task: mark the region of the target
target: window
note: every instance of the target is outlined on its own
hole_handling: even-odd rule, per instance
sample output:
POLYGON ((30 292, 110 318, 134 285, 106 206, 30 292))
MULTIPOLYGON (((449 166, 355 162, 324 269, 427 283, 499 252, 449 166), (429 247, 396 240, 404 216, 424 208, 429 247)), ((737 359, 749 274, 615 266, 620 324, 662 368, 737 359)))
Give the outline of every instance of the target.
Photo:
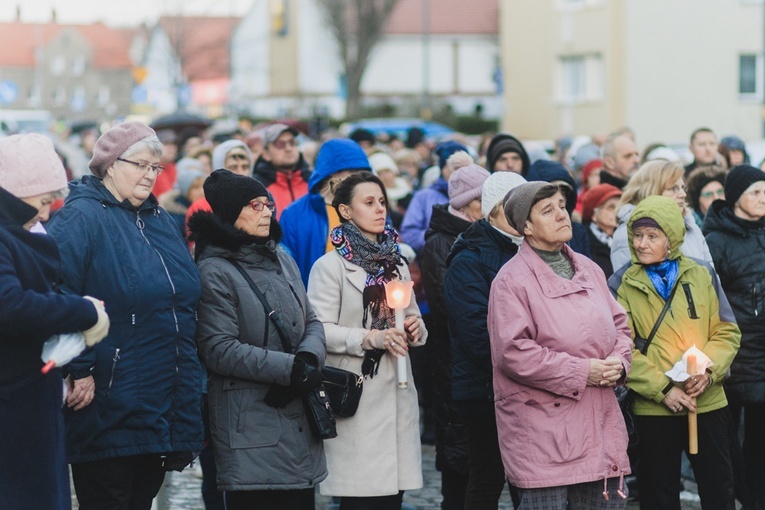
POLYGON ((40 85, 30 85, 28 92, 27 102, 29 106, 34 107, 39 107, 41 103, 41 89, 40 85))
POLYGON ((62 85, 58 85, 53 91, 53 101, 56 106, 61 106, 65 104, 66 100, 66 88, 62 85))
POLYGON ((110 99, 110 91, 109 87, 105 85, 101 85, 98 91, 96 98, 96 102, 98 106, 103 107, 109 103, 110 99))
POLYGON ((738 91, 741 98, 746 99, 752 99, 756 100, 760 98, 762 94, 763 72, 763 64, 761 56, 754 54, 741 54, 739 57, 739 78, 738 91))
POLYGON ((558 78, 558 95, 559 101, 570 104, 603 99, 603 78, 602 59, 600 55, 577 55, 561 57, 559 61, 558 78))
POLYGON ((51 69, 50 67, 51 73, 55 76, 59 76, 63 74, 65 70, 66 66, 66 58, 62 55, 54 56, 51 62, 51 69))
POLYGON ((77 76, 81 76, 84 74, 86 62, 84 55, 76 55, 72 61, 72 75, 77 76))

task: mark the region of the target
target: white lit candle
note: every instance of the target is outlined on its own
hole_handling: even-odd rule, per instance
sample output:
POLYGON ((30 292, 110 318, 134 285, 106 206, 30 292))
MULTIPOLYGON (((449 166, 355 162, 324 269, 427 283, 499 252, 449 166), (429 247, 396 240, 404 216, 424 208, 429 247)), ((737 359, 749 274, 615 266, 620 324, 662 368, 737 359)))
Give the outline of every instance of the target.
MULTIPOLYGON (((405 318, 404 311, 410 302, 412 292, 413 282, 411 281, 403 282, 399 280, 394 280, 385 284, 386 297, 388 306, 394 309, 395 313, 395 327, 405 332, 404 324, 405 318)), ((406 354, 399 354, 397 357, 397 362, 398 382, 399 388, 408 388, 406 354)))

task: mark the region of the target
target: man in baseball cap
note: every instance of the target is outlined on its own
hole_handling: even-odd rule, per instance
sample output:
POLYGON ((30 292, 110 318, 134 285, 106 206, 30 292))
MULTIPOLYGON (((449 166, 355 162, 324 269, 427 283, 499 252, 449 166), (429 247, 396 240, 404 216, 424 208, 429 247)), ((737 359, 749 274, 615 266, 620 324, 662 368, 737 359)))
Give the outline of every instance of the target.
POLYGON ((263 130, 263 151, 256 163, 254 170, 254 177, 264 184, 273 197, 276 205, 277 219, 288 205, 308 193, 308 180, 311 173, 298 147, 299 130, 282 123, 274 123, 263 130))

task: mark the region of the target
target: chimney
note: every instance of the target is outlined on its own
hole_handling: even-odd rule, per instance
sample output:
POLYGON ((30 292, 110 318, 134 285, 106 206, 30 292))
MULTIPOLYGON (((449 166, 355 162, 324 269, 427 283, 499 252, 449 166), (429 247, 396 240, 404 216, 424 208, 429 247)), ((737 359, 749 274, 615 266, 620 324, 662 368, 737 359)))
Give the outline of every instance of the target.
POLYGON ((55 8, 51 8, 51 23, 56 24, 57 22, 57 17, 56 10, 55 8))
POLYGON ((16 20, 17 22, 21 22, 21 8, 20 4, 17 4, 16 7, 16 20))

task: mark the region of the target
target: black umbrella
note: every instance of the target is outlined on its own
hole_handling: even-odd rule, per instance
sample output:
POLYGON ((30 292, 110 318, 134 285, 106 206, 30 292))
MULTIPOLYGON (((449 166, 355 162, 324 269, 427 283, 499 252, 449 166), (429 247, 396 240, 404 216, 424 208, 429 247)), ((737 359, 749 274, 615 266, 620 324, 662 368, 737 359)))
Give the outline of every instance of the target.
POLYGON ((178 133, 187 128, 195 128, 201 130, 205 129, 212 125, 212 121, 206 118, 183 111, 178 111, 158 118, 153 121, 150 126, 156 131, 166 129, 170 129, 178 133))

